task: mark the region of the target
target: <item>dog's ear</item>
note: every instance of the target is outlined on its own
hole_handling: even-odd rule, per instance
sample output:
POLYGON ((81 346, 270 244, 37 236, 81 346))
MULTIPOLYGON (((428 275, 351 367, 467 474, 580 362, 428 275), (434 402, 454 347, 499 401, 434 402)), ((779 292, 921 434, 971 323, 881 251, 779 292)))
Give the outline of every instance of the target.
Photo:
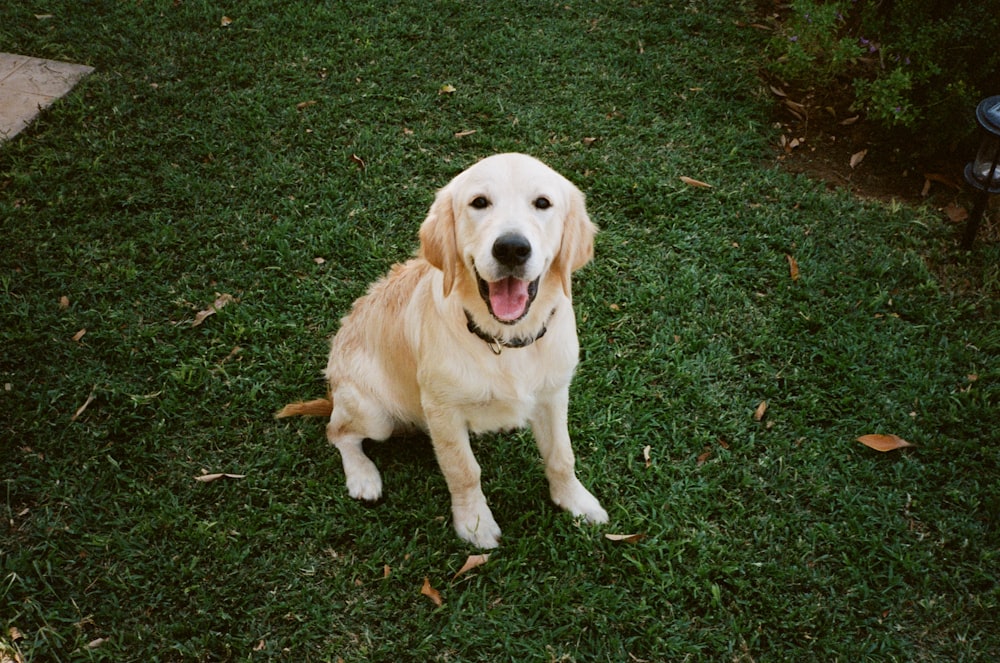
POLYGON ((453 207, 453 198, 450 185, 438 191, 426 218, 422 224, 419 231, 420 245, 420 255, 433 266, 441 270, 444 276, 444 297, 448 296, 454 287, 458 274, 458 265, 457 244, 455 234, 455 221, 453 207))
POLYGON ((584 194, 570 184, 569 210, 565 220, 561 246, 553 264, 553 269, 559 274, 565 294, 569 297, 571 293, 571 274, 587 264, 594 257, 594 238, 598 229, 591 221, 586 210, 584 194))

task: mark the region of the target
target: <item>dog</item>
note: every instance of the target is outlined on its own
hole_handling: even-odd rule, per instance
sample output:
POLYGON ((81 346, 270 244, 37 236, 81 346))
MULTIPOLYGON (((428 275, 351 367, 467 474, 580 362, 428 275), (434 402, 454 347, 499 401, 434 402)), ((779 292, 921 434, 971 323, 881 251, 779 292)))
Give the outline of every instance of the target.
POLYGON ((596 228, 586 212, 584 195, 567 179, 533 157, 521 154, 498 154, 472 165, 439 190, 419 231, 420 248, 416 257, 396 266, 355 302, 332 341, 327 368, 328 398, 286 405, 276 416, 311 415, 329 417, 325 436, 341 453, 348 492, 354 498, 374 502, 382 497, 382 482, 378 470, 362 449, 363 439, 382 441, 403 430, 418 429, 428 434, 451 497, 453 524, 459 537, 484 550, 498 546, 501 534, 480 484, 481 470, 470 447, 470 434, 515 429, 529 424, 542 457, 553 503, 590 523, 607 523, 608 514, 577 478, 568 427, 569 388, 578 360, 579 348, 571 292, 571 274, 592 260, 596 228))

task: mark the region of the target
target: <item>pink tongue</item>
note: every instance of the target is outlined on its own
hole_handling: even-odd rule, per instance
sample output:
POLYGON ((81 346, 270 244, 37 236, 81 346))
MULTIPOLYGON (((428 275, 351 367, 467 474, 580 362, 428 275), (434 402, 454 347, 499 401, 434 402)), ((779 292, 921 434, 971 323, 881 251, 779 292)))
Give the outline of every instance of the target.
POLYGON ((493 314, 502 321, 511 321, 516 320, 524 314, 529 299, 528 290, 528 282, 519 280, 512 277, 508 277, 502 280, 489 283, 489 297, 493 314))

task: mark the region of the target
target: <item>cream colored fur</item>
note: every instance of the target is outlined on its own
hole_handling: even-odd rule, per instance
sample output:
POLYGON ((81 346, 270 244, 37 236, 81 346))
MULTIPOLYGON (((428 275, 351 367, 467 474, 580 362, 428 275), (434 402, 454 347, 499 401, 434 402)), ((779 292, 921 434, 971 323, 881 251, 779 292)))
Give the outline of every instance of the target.
POLYGON ((334 338, 325 375, 329 382, 330 399, 288 405, 277 416, 328 415, 327 439, 341 451, 349 495, 362 500, 378 500, 382 493, 381 475, 362 449, 363 439, 384 440, 400 429, 417 428, 428 432, 451 496, 454 527, 460 537, 481 548, 497 547, 501 533, 480 486, 480 468, 470 448, 469 434, 530 426, 542 456, 554 503, 593 524, 607 522, 607 513, 577 478, 567 424, 568 390, 578 359, 578 343, 571 299, 571 274, 592 259, 595 228, 585 211, 584 196, 568 180, 533 158, 516 153, 488 157, 458 175, 438 193, 420 230, 420 256, 396 267, 356 302, 334 338), (530 254, 517 269, 525 282, 537 279, 537 293, 524 315, 515 322, 496 320, 480 292, 479 277, 488 282, 502 278, 511 270, 498 262, 494 245, 501 236, 515 234, 530 244, 530 254), (467 312, 481 332, 497 340, 494 348, 467 328, 467 312), (502 347, 502 343, 535 338, 543 328, 546 334, 524 347, 502 347))

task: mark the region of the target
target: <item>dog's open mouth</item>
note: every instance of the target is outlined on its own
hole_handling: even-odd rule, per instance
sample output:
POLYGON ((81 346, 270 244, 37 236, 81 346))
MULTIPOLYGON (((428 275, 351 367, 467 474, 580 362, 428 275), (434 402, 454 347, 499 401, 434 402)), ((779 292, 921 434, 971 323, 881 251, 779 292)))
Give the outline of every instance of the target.
POLYGON ((526 315, 537 293, 539 279, 530 282, 510 277, 491 282, 484 281, 477 273, 479 292, 488 307, 491 314, 499 321, 506 324, 513 324, 526 315))

